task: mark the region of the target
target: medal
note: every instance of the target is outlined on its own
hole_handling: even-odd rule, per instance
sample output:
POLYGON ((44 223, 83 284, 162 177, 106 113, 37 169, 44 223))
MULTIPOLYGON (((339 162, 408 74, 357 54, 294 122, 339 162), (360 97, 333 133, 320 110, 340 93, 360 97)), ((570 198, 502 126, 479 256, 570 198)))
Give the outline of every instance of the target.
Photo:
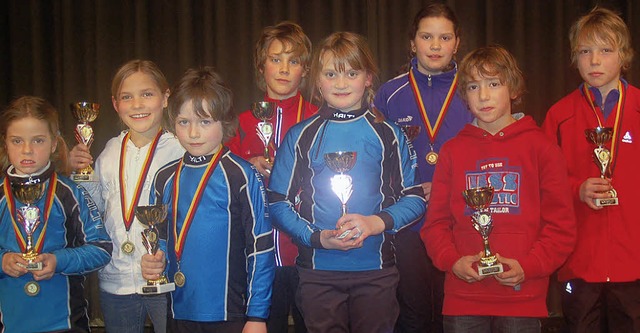
POLYGON ((134 244, 131 241, 127 240, 121 245, 121 249, 125 254, 130 255, 134 252, 135 248, 134 244))
POLYGON ((185 284, 186 280, 186 276, 180 271, 179 271, 174 274, 174 283, 179 287, 183 287, 185 284))
POLYGON ((426 156, 425 158, 427 163, 431 165, 435 165, 436 164, 438 159, 438 155, 436 152, 432 151, 430 151, 426 156))
POLYGON ((24 290, 27 295, 32 297, 37 295, 39 293, 40 289, 40 287, 38 283, 34 281, 31 281, 24 285, 24 290))

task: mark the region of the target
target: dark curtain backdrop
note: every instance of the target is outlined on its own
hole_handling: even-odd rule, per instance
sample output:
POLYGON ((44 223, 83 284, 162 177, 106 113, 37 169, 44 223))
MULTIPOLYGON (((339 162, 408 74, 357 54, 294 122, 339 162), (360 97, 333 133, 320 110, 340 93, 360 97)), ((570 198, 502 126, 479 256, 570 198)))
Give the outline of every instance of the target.
MULTIPOLYGON (((383 82, 395 76, 408 59, 408 28, 414 15, 428 1, 414 0, 223 0, 216 1, 194 0, 0 0, 0 105, 4 106, 13 98, 26 94, 42 96, 50 101, 60 112, 65 136, 70 146, 74 145, 73 130, 75 123, 67 106, 74 101, 87 100, 102 104, 101 113, 94 125, 96 137, 92 150, 96 157, 108 139, 118 134, 122 127, 111 104, 110 88, 111 78, 119 66, 130 59, 141 58, 153 60, 162 68, 170 82, 175 82, 188 67, 213 65, 224 77, 235 93, 235 109, 242 111, 264 94, 255 87, 252 60, 253 47, 263 27, 285 20, 299 22, 314 43, 334 31, 347 30, 366 35, 381 68, 380 78, 383 82)), ((463 31, 459 59, 471 49, 493 43, 501 44, 514 53, 526 76, 527 89, 522 110, 541 122, 547 109, 557 100, 575 88, 581 82, 577 72, 570 64, 568 33, 570 24, 597 4, 621 13, 632 33, 634 48, 640 53, 640 3, 636 0, 446 0, 458 15, 463 31)), ((626 77, 634 85, 640 85, 639 63, 637 59, 626 77)), ((557 294, 551 292, 551 311, 558 309, 557 294)), ((92 317, 99 316, 93 301, 92 317)), ((93 275, 92 294, 96 292, 93 275)))

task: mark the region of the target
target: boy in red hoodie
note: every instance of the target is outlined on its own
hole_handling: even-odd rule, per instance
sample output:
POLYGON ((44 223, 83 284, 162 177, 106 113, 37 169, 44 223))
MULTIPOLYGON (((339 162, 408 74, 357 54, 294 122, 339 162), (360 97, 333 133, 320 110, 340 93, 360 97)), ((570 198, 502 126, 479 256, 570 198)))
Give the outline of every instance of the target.
POLYGON ((546 299, 549 276, 562 264, 573 249, 576 236, 576 228, 565 163, 559 148, 546 137, 531 117, 521 113, 511 114, 512 105, 519 101, 524 89, 523 77, 512 55, 501 47, 494 46, 477 49, 465 57, 459 69, 460 91, 475 119, 442 147, 434 178, 428 214, 421 235, 430 256, 437 267, 446 272, 444 304, 443 308, 445 332, 540 332, 540 317, 547 317, 546 299), (464 190, 492 186, 495 192, 488 208, 492 216, 492 230, 489 237, 491 247, 505 271, 494 275, 478 275, 477 263, 483 255, 482 248, 483 240, 472 224, 472 209, 468 207, 462 194, 464 190))

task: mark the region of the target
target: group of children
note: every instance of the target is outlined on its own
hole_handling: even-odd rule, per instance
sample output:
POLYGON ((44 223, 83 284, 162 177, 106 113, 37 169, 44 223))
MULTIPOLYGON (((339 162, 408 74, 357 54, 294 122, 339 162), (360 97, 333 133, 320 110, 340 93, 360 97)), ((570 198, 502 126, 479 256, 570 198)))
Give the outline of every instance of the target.
POLYGON ((547 316, 546 300, 549 276, 559 268, 558 278, 566 283, 562 309, 572 332, 640 332, 639 271, 633 264, 640 255, 630 205, 637 176, 630 171, 640 151, 632 140, 640 130, 640 92, 620 77, 632 60, 629 32, 621 18, 609 10, 597 8, 576 22, 571 31, 572 58, 585 82, 549 110, 541 130, 530 116, 513 112, 525 91, 524 79, 513 56, 501 46, 487 46, 472 51, 459 64, 454 58, 460 43, 460 29, 454 13, 444 4, 430 4, 416 15, 409 36, 412 55, 407 72, 376 88, 378 69, 364 37, 350 32, 335 32, 312 48, 301 27, 288 21, 265 29, 256 46, 255 63, 258 84, 265 92, 264 100, 274 103, 272 155, 267 158, 256 130, 258 121, 249 110, 237 115, 233 112, 231 91, 212 68, 189 69, 172 88, 153 61, 133 60, 119 68, 112 82, 112 103, 127 130, 110 140, 95 162, 96 182, 78 185, 67 179, 68 163, 76 170, 94 163, 88 147, 79 143, 69 153, 60 135, 56 110, 40 97, 22 97, 9 104, 0 121, 2 167, 0 234, 0 330, 8 332, 85 331, 89 329, 83 290, 84 274, 99 269, 100 303, 108 332, 142 332, 148 316, 156 332, 286 332, 290 313, 299 332, 540 332, 540 318, 547 316), (505 271, 492 275, 479 275, 477 265, 483 255, 482 238, 471 221, 474 212, 464 200, 463 191, 491 186, 493 194, 488 210, 491 246, 505 271), (150 254, 144 246, 134 207, 155 204, 167 206, 167 224, 159 226, 159 251, 150 254), (594 144, 585 139, 584 131, 597 127, 613 127, 610 167, 616 179, 602 177, 593 159, 594 144), (147 295, 139 292, 146 282, 166 275, 177 287, 169 294, 147 295), (22 187, 42 183, 41 194, 31 202, 20 202, 22 187), (32 237, 41 269, 32 271, 25 253, 32 237), (37 227, 31 235, 24 226, 27 210, 37 206, 37 227), (615 188, 620 205, 599 207, 592 200, 609 197, 615 188), (328 159, 338 155, 347 166, 337 172, 328 159), (309 84, 309 101, 302 96, 306 80, 309 84), (409 138, 410 126, 421 129, 415 137, 409 138))

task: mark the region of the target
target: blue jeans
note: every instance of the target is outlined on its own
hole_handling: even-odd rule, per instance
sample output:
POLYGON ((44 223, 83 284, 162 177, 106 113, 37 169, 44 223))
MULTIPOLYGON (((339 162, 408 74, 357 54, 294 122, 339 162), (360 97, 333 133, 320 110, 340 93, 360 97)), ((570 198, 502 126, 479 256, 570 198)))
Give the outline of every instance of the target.
POLYGON ((445 333, 533 333, 541 333, 541 324, 539 318, 523 317, 511 317, 489 316, 444 316, 443 324, 445 333))
POLYGON ((149 296, 143 296, 138 294, 122 295, 116 295, 101 291, 100 294, 100 303, 105 322, 105 328, 107 333, 143 333, 146 318, 149 314, 155 333, 165 333, 167 320, 167 299, 165 294, 149 296))

